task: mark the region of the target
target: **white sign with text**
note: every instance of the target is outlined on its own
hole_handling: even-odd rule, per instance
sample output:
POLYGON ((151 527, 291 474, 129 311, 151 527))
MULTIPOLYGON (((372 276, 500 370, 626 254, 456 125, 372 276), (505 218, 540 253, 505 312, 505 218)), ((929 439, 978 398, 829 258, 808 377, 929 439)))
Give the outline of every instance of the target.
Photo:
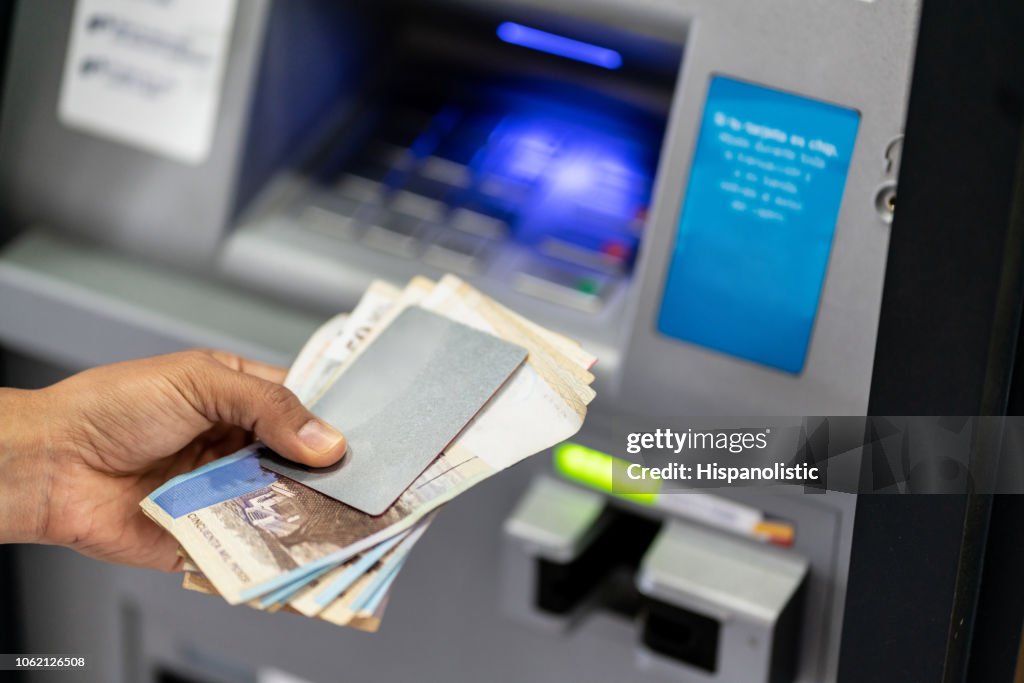
POLYGON ((77 0, 72 24, 58 108, 62 123, 189 164, 200 164, 208 157, 212 142, 237 0, 77 0))

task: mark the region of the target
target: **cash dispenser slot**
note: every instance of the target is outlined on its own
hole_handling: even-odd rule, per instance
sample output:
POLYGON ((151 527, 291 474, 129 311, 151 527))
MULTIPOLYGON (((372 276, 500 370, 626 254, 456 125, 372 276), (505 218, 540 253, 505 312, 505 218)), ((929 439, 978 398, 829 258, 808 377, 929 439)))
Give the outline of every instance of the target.
POLYGON ((509 563, 511 593, 505 596, 512 613, 532 624, 564 633, 582 624, 597 611, 623 618, 634 628, 638 669, 696 683, 728 682, 785 683, 795 679, 803 593, 809 570, 809 561, 792 551, 759 544, 671 517, 665 519, 615 502, 603 494, 548 477, 536 479, 504 526, 513 548, 509 563))
POLYGON ((629 514, 612 508, 602 510, 601 530, 579 554, 569 562, 560 562, 539 557, 535 599, 536 606, 540 609, 555 614, 565 614, 579 607, 588 597, 593 596, 600 607, 631 616, 639 610, 640 596, 632 584, 632 578, 648 546, 658 532, 660 524, 653 520, 629 514))
POLYGON ((526 544, 532 562, 531 573, 535 578, 532 585, 533 609, 555 617, 573 617, 593 609, 602 609, 630 618, 640 615, 643 599, 633 580, 648 548, 659 532, 662 523, 657 519, 635 515, 623 509, 608 505, 605 496, 544 476, 536 481, 506 525, 506 532, 526 544))

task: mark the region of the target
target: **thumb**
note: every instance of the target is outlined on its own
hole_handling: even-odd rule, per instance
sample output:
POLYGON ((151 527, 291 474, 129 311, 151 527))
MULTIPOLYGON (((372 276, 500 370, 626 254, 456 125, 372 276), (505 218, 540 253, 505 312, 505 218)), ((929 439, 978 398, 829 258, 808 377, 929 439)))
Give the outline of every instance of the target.
POLYGON ((293 461, 315 467, 322 467, 336 463, 345 453, 348 444, 341 433, 311 413, 290 390, 283 386, 230 368, 215 361, 203 364, 202 372, 190 382, 196 394, 196 406, 212 422, 225 422, 253 431, 261 441, 280 455, 293 461))

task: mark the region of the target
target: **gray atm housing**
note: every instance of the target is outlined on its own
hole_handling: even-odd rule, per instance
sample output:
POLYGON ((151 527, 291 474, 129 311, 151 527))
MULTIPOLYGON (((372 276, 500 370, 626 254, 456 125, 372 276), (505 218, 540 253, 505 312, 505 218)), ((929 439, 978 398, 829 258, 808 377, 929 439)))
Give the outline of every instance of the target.
MULTIPOLYGON (((893 151, 902 133, 919 7, 917 0, 762 0, 580 0, 458 1, 412 3, 432 10, 588 27, 681 46, 681 65, 668 98, 666 124, 650 214, 633 275, 595 312, 572 310, 513 289, 509 272, 498 267, 468 280, 522 313, 575 337, 599 356, 596 403, 579 442, 613 453, 620 448, 601 427, 621 410, 656 415, 715 414, 750 415, 859 414, 866 409, 889 232, 875 199, 897 176, 893 151), (661 336, 654 326, 710 78, 715 73, 855 109, 862 115, 807 363, 801 374, 787 374, 661 336)), ((356 108, 376 57, 374 31, 386 31, 394 8, 366 9, 367 3, 249 0, 238 5, 212 151, 206 162, 192 167, 65 127, 57 120, 57 100, 73 2, 50 0, 16 5, 0 138, 0 190, 23 232, 0 254, 0 344, 27 357, 8 364, 8 378, 29 387, 89 365, 195 345, 220 346, 286 365, 319 320, 352 304, 372 277, 401 282, 416 274, 437 276, 442 270, 417 260, 369 251, 281 220, 276 208, 299 180, 289 170, 312 139, 315 117, 274 127, 275 107, 289 106, 304 83, 276 66, 329 65, 332 85, 302 100, 312 110, 356 108), (305 31, 328 38, 295 50, 305 31)), ((274 667, 313 680, 336 680, 341 661, 352 680, 691 680, 684 670, 638 668, 634 630, 600 614, 557 638, 500 617, 499 529, 531 475, 551 469, 541 457, 461 498, 448 508, 403 572, 382 634, 371 639, 282 615, 261 617, 180 592, 172 578, 93 564, 54 549, 25 549, 21 558, 29 642, 55 651, 116 653, 85 672, 91 680, 145 680, 160 666, 216 682, 274 667), (69 617, 58 604, 80 606, 69 617)), ((726 494, 797 523, 796 553, 809 564, 796 682, 833 681, 836 674, 855 499, 850 496, 730 491, 726 494)))

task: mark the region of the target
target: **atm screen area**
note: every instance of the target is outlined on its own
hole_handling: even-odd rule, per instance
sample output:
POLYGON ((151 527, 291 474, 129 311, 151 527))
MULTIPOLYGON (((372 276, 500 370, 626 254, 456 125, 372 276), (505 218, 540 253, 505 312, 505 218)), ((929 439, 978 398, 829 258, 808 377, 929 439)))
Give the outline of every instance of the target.
POLYGON ((792 373, 801 373, 805 363, 859 122, 858 111, 720 76, 711 79, 674 249, 672 253, 657 325, 662 334, 792 373))
POLYGON ((621 275, 632 267, 648 205, 660 133, 655 125, 623 115, 602 113, 598 107, 573 103, 563 96, 532 84, 489 85, 436 103, 400 102, 391 106, 362 149, 340 167, 321 174, 321 186, 352 202, 348 212, 368 224, 381 224, 400 234, 418 235, 432 244, 442 244, 469 255, 509 239, 549 256, 568 260, 602 274, 621 275))
POLYGON ((365 97, 362 110, 339 123, 334 141, 327 141, 304 170, 309 181, 287 210, 296 224, 352 245, 349 254, 372 253, 414 265, 421 262, 461 276, 502 283, 526 294, 588 313, 599 313, 630 278, 643 236, 681 48, 673 45, 654 52, 647 41, 619 39, 597 46, 549 33, 506 21, 475 19, 467 25, 437 27, 438 34, 397 33, 394 64, 365 97), (542 36, 551 43, 525 45, 521 35, 542 36), (456 56, 442 50, 448 44, 460 46, 456 56), (587 53, 567 55, 564 44, 587 53))

